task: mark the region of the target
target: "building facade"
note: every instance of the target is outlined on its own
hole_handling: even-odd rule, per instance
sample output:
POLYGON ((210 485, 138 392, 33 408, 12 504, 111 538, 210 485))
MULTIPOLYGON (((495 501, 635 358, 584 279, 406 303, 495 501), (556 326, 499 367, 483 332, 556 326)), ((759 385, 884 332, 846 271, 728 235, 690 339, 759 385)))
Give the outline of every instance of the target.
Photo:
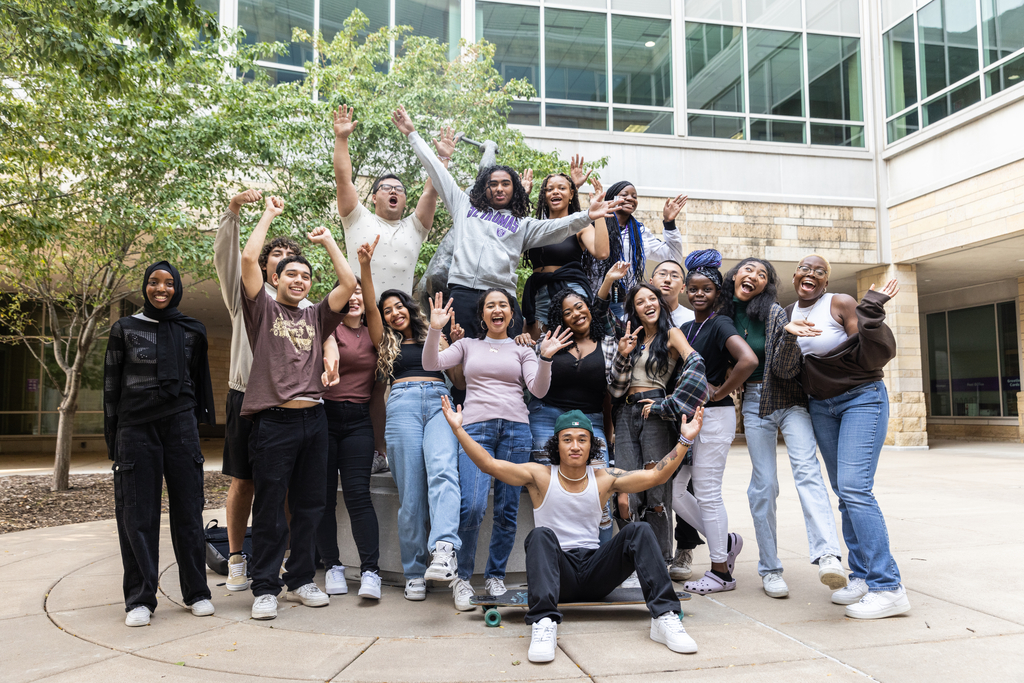
MULTIPOLYGON (((783 279, 783 303, 795 298, 788 281, 801 257, 813 252, 826 256, 834 267, 829 289, 857 296, 895 276, 902 291, 887 309, 900 349, 885 373, 892 406, 888 440, 893 447, 925 447, 930 439, 1024 440, 1024 402, 1020 386, 1024 318, 1024 87, 1024 0, 287 0, 203 0, 225 26, 245 28, 249 42, 289 41, 293 27, 322 31, 329 40, 356 6, 370 18, 370 29, 403 24, 455 47, 459 39, 486 39, 496 45, 495 66, 505 78, 528 79, 538 96, 515 104, 510 119, 536 148, 610 160, 602 175, 609 182, 627 178, 638 188, 641 220, 656 227, 664 199, 684 191, 690 198, 681 227, 689 249, 713 247, 723 252, 727 266, 750 254, 772 260, 783 279)), ((0 347, 4 392, 0 407, 0 443, 54 434, 56 426, 55 401, 45 382, 45 370, 20 348, 0 347)), ((295 44, 291 54, 260 65, 278 82, 302 78, 312 47, 295 44)), ((90 374, 77 429, 85 436, 101 428, 96 380, 90 374)), ((211 362, 227 343, 226 315, 212 298, 203 319, 226 319, 211 326, 211 362)))

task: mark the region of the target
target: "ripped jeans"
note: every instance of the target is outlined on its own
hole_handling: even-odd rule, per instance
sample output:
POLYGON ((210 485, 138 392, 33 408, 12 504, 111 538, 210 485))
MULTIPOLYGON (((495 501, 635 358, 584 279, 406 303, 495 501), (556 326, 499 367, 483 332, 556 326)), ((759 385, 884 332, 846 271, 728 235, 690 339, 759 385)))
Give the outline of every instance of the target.
MULTIPOLYGON (((642 470, 645 464, 658 462, 675 447, 678 437, 678 432, 674 423, 653 415, 645 420, 642 414, 643 404, 623 404, 615 406, 613 414, 616 435, 615 452, 615 466, 624 470, 642 470)), ((647 521, 656 535, 664 559, 669 562, 673 555, 672 520, 671 516, 672 480, 638 494, 629 494, 630 521, 647 521)))

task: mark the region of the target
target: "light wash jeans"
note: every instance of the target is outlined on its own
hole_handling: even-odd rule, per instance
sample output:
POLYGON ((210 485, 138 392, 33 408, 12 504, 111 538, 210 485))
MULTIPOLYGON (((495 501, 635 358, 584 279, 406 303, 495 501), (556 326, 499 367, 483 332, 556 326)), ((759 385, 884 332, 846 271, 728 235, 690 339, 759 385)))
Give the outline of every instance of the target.
POLYGON ((802 508, 812 563, 816 563, 821 556, 827 554, 841 557, 834 516, 817 457, 814 431, 808 410, 801 406, 780 409, 763 419, 758 416, 762 384, 747 384, 743 395, 742 414, 746 439, 752 465, 752 474, 747 493, 759 551, 759 575, 783 571, 777 552, 776 512, 779 489, 777 474, 777 440, 779 430, 784 436, 795 484, 802 508))
POLYGON ((397 527, 404 575, 408 579, 423 577, 432 552, 437 541, 451 542, 456 550, 462 545, 458 534, 460 507, 460 496, 458 462, 458 443, 441 410, 441 398, 450 395, 444 383, 439 381, 412 381, 393 384, 388 398, 385 433, 390 467, 398 489, 400 507, 398 512, 397 527))
POLYGON ((891 553, 885 520, 872 491, 875 474, 888 426, 889 406, 886 388, 881 380, 863 384, 831 399, 810 401, 810 412, 832 488, 838 497, 844 538, 849 551, 848 560, 852 577, 864 579, 871 591, 891 591, 899 588, 901 581, 899 570, 891 553))
MULTIPOLYGON (((564 411, 537 398, 533 398, 528 405, 530 424, 533 441, 533 450, 531 460, 550 465, 550 461, 545 452, 545 446, 550 437, 554 435, 554 427, 558 418, 564 411)), ((602 440, 604 444, 591 464, 596 468, 604 468, 608 466, 607 440, 603 428, 603 413, 585 414, 592 422, 594 437, 602 440)), ((599 533, 599 542, 602 546, 612 539, 614 532, 609 501, 605 506, 599 533)))
MULTIPOLYGON (((459 480, 461 488, 461 513, 458 533, 461 539, 461 547, 457 555, 459 577, 468 581, 473 574, 480 526, 486 513, 492 478, 481 471, 459 446, 459 480)), ((515 541, 518 509, 522 487, 509 485, 495 479, 493 489, 493 507, 494 513, 488 560, 485 570, 485 578, 504 578, 508 559, 515 541)), ((522 464, 529 461, 533 437, 528 424, 496 418, 463 426, 467 434, 496 459, 522 464)))
POLYGON ((722 481, 728 453, 736 431, 736 418, 734 405, 705 408, 703 425, 692 447, 693 465, 681 465, 672 483, 672 506, 674 511, 707 539, 711 562, 727 562, 728 518, 722 494, 722 481), (687 485, 692 476, 694 495, 687 490, 687 485))

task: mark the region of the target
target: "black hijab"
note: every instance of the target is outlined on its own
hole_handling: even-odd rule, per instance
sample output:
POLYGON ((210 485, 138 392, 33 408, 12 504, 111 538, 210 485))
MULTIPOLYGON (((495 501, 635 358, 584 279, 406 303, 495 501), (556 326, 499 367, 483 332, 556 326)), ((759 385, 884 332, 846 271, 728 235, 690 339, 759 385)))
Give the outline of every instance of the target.
POLYGON ((197 422, 215 424, 213 405, 212 386, 208 361, 208 345, 205 326, 197 320, 181 313, 177 307, 182 298, 183 288, 180 275, 177 269, 166 261, 160 261, 147 268, 143 279, 144 315, 158 322, 157 347, 157 375, 160 397, 171 400, 178 397, 185 382, 185 374, 188 370, 185 353, 185 332, 190 331, 196 334, 199 340, 194 351, 193 361, 196 372, 194 377, 197 422), (172 275, 174 286, 174 293, 167 307, 158 309, 149 301, 145 286, 152 273, 162 269, 172 275))
MULTIPOLYGON (((602 279, 616 262, 623 260, 630 262, 632 269, 620 282, 615 283, 612 289, 616 300, 623 298, 626 292, 636 284, 643 281, 645 266, 645 254, 641 232, 642 224, 631 214, 625 227, 619 225, 617 216, 605 217, 608 233, 610 249, 609 257, 599 263, 596 274, 602 279), (629 254, 624 253, 621 232, 626 227, 629 237, 629 254)), ((628 181, 620 181, 607 188, 604 195, 606 200, 612 200, 627 187, 636 185, 628 181)))

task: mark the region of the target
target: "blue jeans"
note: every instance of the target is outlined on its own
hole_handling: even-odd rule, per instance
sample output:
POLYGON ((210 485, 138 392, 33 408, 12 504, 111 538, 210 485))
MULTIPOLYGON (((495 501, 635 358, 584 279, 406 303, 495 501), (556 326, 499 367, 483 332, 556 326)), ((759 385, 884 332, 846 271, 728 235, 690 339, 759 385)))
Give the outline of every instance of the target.
POLYGON ((815 433, 808 410, 800 405, 775 411, 763 420, 758 415, 762 384, 747 384, 743 395, 742 414, 746 439, 752 465, 752 474, 747 493, 759 552, 758 572, 763 576, 771 572, 782 572, 782 565, 777 554, 776 503, 779 492, 776 449, 779 430, 783 433, 807 532, 811 560, 814 564, 823 554, 841 556, 833 513, 816 452, 815 433))
MULTIPOLYGON (((545 452, 545 445, 554 433, 554 426, 557 419, 564 411, 539 399, 533 398, 528 405, 533 446, 532 460, 544 464, 551 464, 545 452)), ((594 437, 602 440, 604 444, 591 464, 595 467, 608 467, 608 458, 607 441, 603 428, 603 412, 585 414, 592 423, 594 431, 594 437)), ((612 539, 614 530, 611 522, 610 502, 605 505, 606 509, 599 532, 599 542, 602 546, 612 539)))
MULTIPOLYGON (((468 580, 473 575, 479 530, 486 511, 492 478, 481 471, 459 446, 459 480, 461 487, 461 515, 458 533, 462 541, 457 556, 459 577, 468 580)), ((493 489, 493 504, 494 514, 488 561, 485 570, 485 578, 504 578, 508 559, 515 542, 518 509, 522 487, 509 485, 495 479, 493 489)), ((467 434, 497 459, 518 463, 528 463, 532 438, 528 424, 496 418, 463 426, 467 434)))
POLYGON ((871 591, 891 591, 899 588, 901 581, 899 570, 890 551, 888 534, 883 515, 872 491, 874 478, 888 426, 889 408, 887 393, 882 381, 874 381, 859 386, 831 399, 810 401, 810 414, 832 488, 838 497, 844 538, 849 551, 848 560, 852 577, 864 579, 871 591))
POLYGON ((399 493, 398 532, 404 576, 408 579, 423 577, 433 549, 438 541, 451 542, 456 550, 462 545, 458 534, 460 502, 458 462, 458 443, 441 411, 441 397, 450 395, 444 383, 437 381, 409 381, 393 385, 387 402, 385 435, 388 449, 389 462, 399 493))

